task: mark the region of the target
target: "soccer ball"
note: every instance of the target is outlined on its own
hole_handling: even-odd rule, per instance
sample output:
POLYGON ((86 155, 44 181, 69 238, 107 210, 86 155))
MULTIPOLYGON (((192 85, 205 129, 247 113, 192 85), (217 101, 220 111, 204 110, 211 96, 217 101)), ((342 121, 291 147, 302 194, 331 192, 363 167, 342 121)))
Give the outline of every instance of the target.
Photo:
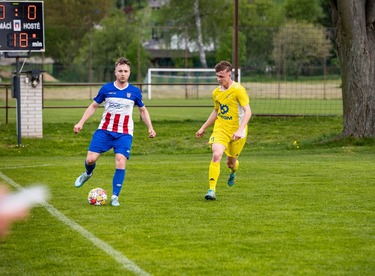
POLYGON ((98 206, 103 205, 106 203, 107 197, 106 191, 101 188, 95 188, 91 190, 88 195, 88 200, 89 204, 98 206))

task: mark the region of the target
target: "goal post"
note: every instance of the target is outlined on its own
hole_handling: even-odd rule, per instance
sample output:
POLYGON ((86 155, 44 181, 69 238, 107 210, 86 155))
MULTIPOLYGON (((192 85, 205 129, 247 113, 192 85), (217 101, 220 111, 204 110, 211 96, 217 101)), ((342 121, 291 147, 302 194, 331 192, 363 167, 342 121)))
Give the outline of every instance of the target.
MULTIPOLYGON (((180 85, 194 85, 198 86, 200 84, 218 84, 215 72, 215 69, 211 68, 149 68, 146 76, 148 100, 152 99, 152 85, 162 84, 169 85, 169 84, 180 85)), ((242 70, 238 69, 238 82, 242 81, 241 80, 241 71, 242 70)), ((235 72, 233 68, 232 74, 234 75, 235 72)))

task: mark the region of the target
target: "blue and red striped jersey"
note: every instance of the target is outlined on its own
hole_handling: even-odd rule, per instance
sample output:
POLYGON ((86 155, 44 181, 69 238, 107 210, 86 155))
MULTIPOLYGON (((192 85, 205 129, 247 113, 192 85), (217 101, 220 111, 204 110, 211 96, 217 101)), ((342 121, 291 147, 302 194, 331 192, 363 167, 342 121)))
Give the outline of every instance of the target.
POLYGON ((114 81, 102 86, 94 100, 99 104, 104 103, 104 111, 98 129, 106 130, 118 133, 121 133, 133 135, 134 127, 134 123, 132 116, 134 106, 142 107, 144 104, 142 100, 142 95, 140 89, 130 84, 125 88, 121 89, 116 86, 114 81))

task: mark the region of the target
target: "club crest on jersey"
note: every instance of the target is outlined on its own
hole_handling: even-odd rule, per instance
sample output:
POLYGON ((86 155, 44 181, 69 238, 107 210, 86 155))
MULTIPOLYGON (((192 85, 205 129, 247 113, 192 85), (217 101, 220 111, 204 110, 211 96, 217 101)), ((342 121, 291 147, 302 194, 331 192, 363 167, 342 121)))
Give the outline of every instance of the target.
POLYGON ((220 105, 220 113, 223 114, 227 113, 229 111, 229 107, 227 105, 219 103, 220 105))
POLYGON ((128 99, 129 98, 131 97, 131 93, 127 93, 126 95, 128 99))

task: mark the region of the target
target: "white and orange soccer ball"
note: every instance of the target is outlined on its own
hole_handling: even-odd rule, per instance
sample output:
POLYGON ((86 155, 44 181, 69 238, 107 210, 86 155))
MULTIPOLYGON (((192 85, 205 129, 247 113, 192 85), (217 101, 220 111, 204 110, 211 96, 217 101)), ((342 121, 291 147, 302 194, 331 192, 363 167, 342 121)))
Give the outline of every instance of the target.
POLYGON ((103 205, 106 203, 107 199, 107 194, 105 190, 101 188, 95 188, 91 190, 88 195, 88 200, 89 204, 98 206, 103 205))

